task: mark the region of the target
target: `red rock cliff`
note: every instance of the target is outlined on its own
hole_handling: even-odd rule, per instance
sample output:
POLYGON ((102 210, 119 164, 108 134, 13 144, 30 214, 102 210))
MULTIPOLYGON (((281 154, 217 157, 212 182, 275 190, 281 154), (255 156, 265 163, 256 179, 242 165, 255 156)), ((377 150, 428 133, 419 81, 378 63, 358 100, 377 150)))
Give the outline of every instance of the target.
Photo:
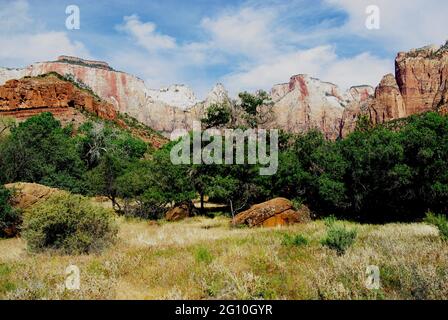
POLYGON ((395 63, 395 77, 392 75, 385 76, 375 91, 375 97, 372 101, 369 107, 369 114, 373 123, 380 123, 428 111, 441 111, 446 110, 448 103, 448 44, 441 47, 430 46, 419 49, 412 50, 406 53, 402 52, 398 54, 395 63))
POLYGON ((61 79, 55 75, 50 74, 41 77, 31 78, 23 78, 19 80, 10 80, 0 87, 0 114, 7 115, 12 115, 18 117, 27 117, 43 111, 49 111, 60 117, 66 117, 75 114, 75 109, 87 111, 107 120, 113 120, 117 118, 117 113, 112 105, 97 98, 92 94, 84 90, 78 88, 70 82, 61 79))

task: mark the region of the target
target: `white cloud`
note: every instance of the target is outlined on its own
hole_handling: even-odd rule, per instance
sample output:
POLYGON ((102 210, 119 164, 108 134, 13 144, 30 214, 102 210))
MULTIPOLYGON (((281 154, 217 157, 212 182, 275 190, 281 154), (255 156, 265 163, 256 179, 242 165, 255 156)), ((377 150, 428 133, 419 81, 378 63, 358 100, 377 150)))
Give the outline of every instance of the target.
POLYGON ((151 22, 142 23, 137 15, 132 15, 130 16, 125 16, 123 24, 117 27, 118 30, 126 32, 132 36, 136 41, 140 45, 149 51, 153 52, 159 50, 170 49, 174 49, 177 47, 176 40, 169 36, 161 34, 156 32, 156 25, 151 22))
POLYGON ((31 60, 35 62, 53 60, 60 55, 70 55, 83 57, 87 57, 90 55, 81 42, 72 42, 64 32, 48 32, 31 35, 21 34, 6 38, 0 38, 0 46, 2 49, 0 52, 0 59, 6 61, 11 60, 18 64, 27 63, 31 60))
POLYGON ((365 84, 376 86, 384 75, 392 71, 393 67, 390 61, 377 58, 368 53, 361 54, 352 58, 341 58, 336 55, 333 47, 329 46, 320 46, 313 49, 297 51, 278 56, 271 61, 261 64, 256 67, 236 72, 225 77, 223 83, 228 87, 230 92, 235 93, 244 90, 252 90, 260 89, 269 90, 274 84, 286 82, 292 75, 299 74, 308 74, 311 76, 319 78, 324 81, 332 82, 346 89, 354 85, 365 84))
POLYGON ((13 32, 19 30, 23 30, 33 22, 31 17, 29 15, 29 5, 27 1, 21 0, 12 2, 7 5, 2 4, 0 11, 0 32, 5 33, 13 32))
MULTIPOLYGON (((125 17, 123 23, 116 29, 127 33, 144 52, 136 48, 114 54, 114 59, 119 66, 124 63, 125 70, 139 72, 150 87, 166 86, 174 82, 184 81, 189 85, 194 84, 196 90, 201 89, 199 96, 203 97, 207 88, 211 87, 213 80, 221 82, 234 94, 244 90, 253 91, 259 89, 269 90, 274 84, 285 82, 294 74, 304 73, 338 85, 344 88, 361 84, 376 86, 384 75, 393 71, 393 61, 379 58, 367 52, 351 57, 341 57, 336 54, 336 47, 325 44, 306 49, 298 49, 298 42, 304 35, 283 25, 280 11, 272 7, 242 7, 222 12, 215 16, 203 18, 199 25, 206 37, 200 42, 180 43, 174 38, 156 31, 156 24, 142 21, 135 15, 125 17), (230 71, 218 79, 212 79, 201 71, 216 63, 221 63, 230 71)), ((324 33, 334 33, 338 31, 327 26, 323 30, 316 29, 314 36, 320 37, 324 33)))
POLYGON ((356 35, 360 35, 375 41, 379 45, 385 45, 394 50, 405 50, 430 44, 442 44, 447 40, 448 21, 447 17, 448 7, 448 1, 432 0, 377 0, 373 1, 369 0, 325 0, 329 4, 342 9, 348 13, 350 21, 341 28, 340 32, 356 35), (379 7, 380 11, 381 24, 379 30, 368 30, 365 26, 365 22, 367 17, 366 8, 370 5, 375 5, 379 7))
POLYGON ((88 58, 90 57, 89 52, 81 42, 72 41, 66 32, 45 31, 44 25, 33 19, 29 13, 29 3, 23 0, 8 2, 7 6, 3 3, 0 9, 0 59, 3 66, 8 66, 12 67, 25 66, 31 62, 35 62, 53 60, 58 56, 62 54, 71 55, 88 58))
POLYGON ((276 38, 276 31, 273 27, 277 15, 276 11, 271 8, 271 10, 261 9, 257 10, 252 8, 245 7, 236 12, 227 12, 215 18, 204 18, 201 23, 201 26, 210 37, 210 46, 216 50, 220 50, 232 55, 243 54, 253 59, 260 58, 271 55, 277 52, 278 48, 276 38))

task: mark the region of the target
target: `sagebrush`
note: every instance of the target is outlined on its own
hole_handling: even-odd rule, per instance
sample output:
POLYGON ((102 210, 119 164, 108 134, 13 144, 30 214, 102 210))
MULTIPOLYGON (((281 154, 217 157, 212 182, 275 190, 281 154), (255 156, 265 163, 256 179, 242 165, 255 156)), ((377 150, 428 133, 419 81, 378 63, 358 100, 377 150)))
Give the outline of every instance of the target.
POLYGON ((116 236, 117 232, 117 228, 114 221, 114 215, 108 210, 93 204, 86 198, 79 196, 62 193, 53 195, 46 201, 33 207, 24 214, 23 230, 22 235, 26 239, 29 250, 35 252, 40 252, 46 250, 53 250, 68 254, 80 254, 93 252, 97 252, 112 243, 116 236))

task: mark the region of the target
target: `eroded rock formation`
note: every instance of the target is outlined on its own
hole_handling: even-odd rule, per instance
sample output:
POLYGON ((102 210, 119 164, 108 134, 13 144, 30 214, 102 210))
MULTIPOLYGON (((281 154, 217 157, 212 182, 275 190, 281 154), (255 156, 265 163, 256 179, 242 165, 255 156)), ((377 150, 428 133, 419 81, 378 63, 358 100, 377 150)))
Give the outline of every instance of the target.
MULTIPOLYGON (((351 107, 355 110, 360 110, 360 106, 368 100, 373 95, 373 88, 369 86, 363 86, 353 87, 349 90, 344 92, 335 84, 324 82, 306 75, 297 75, 292 77, 288 83, 280 84, 273 87, 271 94, 274 104, 274 122, 271 126, 291 132, 299 133, 314 129, 321 130, 327 138, 334 139, 340 136, 343 132, 346 125, 351 126, 353 121, 357 118, 351 118, 346 114, 346 110, 351 107)), ((354 110, 354 115, 358 112, 354 110)))
POLYGON ((151 89, 146 87, 144 81, 132 75, 112 69, 108 64, 104 62, 85 60, 73 57, 61 56, 57 61, 36 63, 23 69, 0 68, 0 86, 9 80, 22 78, 26 76, 34 77, 52 72, 65 76, 69 76, 75 80, 88 87, 100 97, 114 106, 116 111, 127 114, 141 122, 160 132, 169 133, 178 128, 190 129, 193 120, 200 118, 207 102, 198 102, 193 93, 188 87, 181 85, 175 85, 158 90, 151 89))
POLYGON ((429 46, 407 52, 402 52, 397 55, 395 63, 395 75, 386 75, 376 89, 374 98, 371 102, 368 109, 369 115, 373 123, 380 123, 428 111, 444 111, 448 105, 448 44, 441 47, 433 46, 429 46))
POLYGON ((81 89, 69 82, 61 79, 57 75, 49 74, 41 77, 29 78, 8 81, 2 86, 0 86, 0 115, 13 115, 18 118, 25 117, 25 118, 43 111, 49 111, 62 118, 66 118, 75 117, 79 110, 85 110, 107 120, 115 120, 117 117, 117 113, 112 105, 97 98, 92 94, 81 89))
POLYGON ((138 124, 132 125, 133 120, 130 118, 127 119, 117 111, 113 105, 99 98, 92 92, 87 89, 82 88, 54 73, 50 73, 36 77, 27 77, 17 80, 10 80, 0 87, 0 116, 12 116, 19 120, 23 120, 36 115, 42 112, 50 112, 65 125, 70 124, 78 125, 84 123, 87 119, 85 111, 95 115, 104 120, 109 120, 114 122, 122 128, 129 131, 134 135, 139 137, 145 141, 158 148, 167 142, 167 140, 150 129, 138 124))

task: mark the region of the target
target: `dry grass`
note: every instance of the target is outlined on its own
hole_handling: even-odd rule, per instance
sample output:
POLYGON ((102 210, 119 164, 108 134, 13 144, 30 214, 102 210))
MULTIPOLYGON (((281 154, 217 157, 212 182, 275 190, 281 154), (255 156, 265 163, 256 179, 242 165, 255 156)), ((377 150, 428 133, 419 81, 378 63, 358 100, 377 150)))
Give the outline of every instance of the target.
POLYGON ((271 229, 231 229, 229 219, 220 217, 215 219, 195 218, 176 223, 150 223, 143 221, 119 219, 119 239, 113 247, 98 255, 66 256, 27 253, 24 241, 20 239, 0 240, 0 298, 5 299, 274 299, 448 299, 448 244, 441 241, 435 228, 422 224, 393 224, 381 226, 353 225, 358 231, 357 242, 342 256, 320 245, 320 240, 324 235, 327 227, 321 222, 271 229), (81 271, 81 288, 77 291, 65 290, 65 268, 72 264, 77 265, 81 271), (371 291, 365 287, 365 270, 368 265, 377 265, 381 271, 381 289, 371 291), (304 235, 309 241, 308 245, 294 247, 282 245, 284 233, 304 235))

